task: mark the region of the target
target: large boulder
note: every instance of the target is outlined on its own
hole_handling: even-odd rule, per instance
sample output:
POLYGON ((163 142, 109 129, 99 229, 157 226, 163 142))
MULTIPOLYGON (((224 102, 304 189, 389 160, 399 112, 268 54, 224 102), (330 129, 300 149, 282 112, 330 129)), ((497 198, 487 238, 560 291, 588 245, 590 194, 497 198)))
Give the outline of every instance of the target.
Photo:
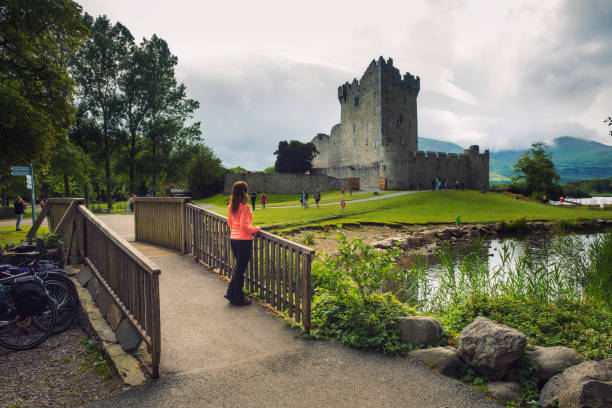
MULTIPOLYGON (((558 399, 560 408, 575 407, 586 407, 611 406, 609 405, 586 405, 580 401, 587 401, 600 393, 612 393, 612 386, 609 385, 612 380, 612 359, 608 359, 603 361, 588 361, 568 368, 563 372, 552 377, 545 385, 541 391, 539 403, 541 407, 549 407, 558 399), (598 384, 593 383, 585 385, 592 381, 604 383, 598 384)), ((611 399, 612 396, 608 395, 606 399, 611 399)))
POLYGON ((539 379, 545 381, 569 367, 576 365, 584 361, 584 357, 574 350, 573 349, 561 346, 556 346, 552 347, 537 347, 532 351, 527 351, 526 355, 529 360, 540 367, 540 370, 537 375, 539 379))
POLYGON ((431 368, 436 370, 443 375, 452 376, 457 375, 460 369, 461 364, 457 356, 456 349, 450 346, 439 347, 428 349, 413 350, 407 354, 407 357, 416 359, 424 363, 431 368))
POLYGON ((499 324, 483 317, 478 317, 461 331, 458 352, 461 359, 481 373, 491 378, 502 378, 507 370, 523 353, 527 344, 527 337, 520 331, 505 325, 499 324))
POLYGON ((442 330, 441 324, 435 318, 426 316, 415 316, 411 317, 400 317, 399 320, 400 336, 402 341, 409 342, 415 346, 430 345, 435 345, 441 340, 442 330))
POLYGON ((520 384, 515 382, 491 382, 487 384, 487 391, 489 395, 498 400, 503 401, 518 401, 521 397, 519 393, 520 388, 520 384))

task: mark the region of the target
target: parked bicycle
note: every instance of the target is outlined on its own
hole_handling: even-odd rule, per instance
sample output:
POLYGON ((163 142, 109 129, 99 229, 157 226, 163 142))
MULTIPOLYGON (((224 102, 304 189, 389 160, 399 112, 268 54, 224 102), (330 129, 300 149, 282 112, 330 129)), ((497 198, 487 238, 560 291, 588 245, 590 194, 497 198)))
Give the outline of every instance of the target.
POLYGON ((37 346, 47 339, 54 331, 56 319, 56 313, 55 304, 51 299, 42 279, 28 272, 24 272, 13 276, 0 278, 0 346, 14 350, 23 350, 32 348, 37 346))

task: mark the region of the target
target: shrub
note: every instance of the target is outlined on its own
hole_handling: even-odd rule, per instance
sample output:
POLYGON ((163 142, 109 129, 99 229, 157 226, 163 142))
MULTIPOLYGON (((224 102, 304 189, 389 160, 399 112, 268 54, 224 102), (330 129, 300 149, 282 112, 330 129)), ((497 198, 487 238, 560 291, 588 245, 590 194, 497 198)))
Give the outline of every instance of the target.
POLYGON ((494 297, 470 298, 462 303, 453 305, 448 308, 439 316, 444 328, 449 334, 457 339, 461 330, 468 325, 478 316, 483 316, 497 322, 516 328, 527 335, 532 345, 549 346, 564 346, 576 349, 591 359, 602 359, 612 357, 612 313, 604 309, 599 309, 577 302, 568 302, 562 301, 545 304, 514 299, 509 297, 498 296, 494 297))
POLYGON ((398 317, 414 315, 415 310, 397 300, 391 293, 380 294, 374 292, 382 290, 385 284, 397 279, 392 269, 394 261, 402 252, 398 250, 378 251, 357 238, 349 242, 344 234, 339 234, 337 238, 339 243, 337 254, 332 255, 328 254, 315 260, 312 267, 312 281, 314 293, 312 307, 312 325, 318 328, 318 336, 336 340, 350 347, 378 350, 388 353, 400 353, 410 348, 409 344, 400 342, 398 323, 398 317))
POLYGON ((501 223, 501 230, 504 232, 510 232, 514 233, 521 232, 529 232, 530 228, 525 218, 516 219, 511 221, 505 222, 505 221, 501 223))

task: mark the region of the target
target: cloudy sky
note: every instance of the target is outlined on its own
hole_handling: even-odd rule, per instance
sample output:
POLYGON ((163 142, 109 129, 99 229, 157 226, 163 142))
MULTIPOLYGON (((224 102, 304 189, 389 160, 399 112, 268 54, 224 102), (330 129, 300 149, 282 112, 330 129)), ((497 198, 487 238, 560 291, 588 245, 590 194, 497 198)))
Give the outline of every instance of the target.
POLYGON ((273 153, 280 140, 310 141, 317 132, 328 133, 341 117, 336 87, 362 75, 372 58, 391 57, 402 73, 409 72, 421 76, 421 90, 418 100, 419 136, 454 142, 465 147, 474 144, 494 150, 525 147, 534 142, 568 135, 612 144, 604 119, 612 114, 612 2, 608 0, 431 1, 293 0, 198 1, 194 0, 77 0, 90 15, 103 14, 126 25, 137 39, 155 34, 165 39, 178 59, 177 77, 187 85, 188 95, 201 103, 195 117, 202 122, 203 136, 228 168, 239 165, 251 169, 262 169, 274 163, 273 153))

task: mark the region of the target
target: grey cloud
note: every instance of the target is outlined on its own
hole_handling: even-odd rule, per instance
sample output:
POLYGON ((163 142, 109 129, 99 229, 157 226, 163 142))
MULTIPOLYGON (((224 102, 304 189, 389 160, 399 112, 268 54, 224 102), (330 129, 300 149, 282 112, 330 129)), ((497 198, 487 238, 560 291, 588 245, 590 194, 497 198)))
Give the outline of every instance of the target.
POLYGON ((229 65, 226 73, 208 73, 205 67, 184 68, 184 81, 188 84, 190 97, 200 100, 200 107, 195 118, 202 121, 204 141, 212 147, 227 167, 242 166, 249 169, 261 169, 274 163, 273 153, 280 140, 293 140, 310 141, 317 132, 328 133, 333 125, 339 121, 339 107, 336 88, 347 79, 347 73, 335 68, 316 64, 295 62, 281 59, 260 58, 236 63, 245 70, 236 74, 229 65))

